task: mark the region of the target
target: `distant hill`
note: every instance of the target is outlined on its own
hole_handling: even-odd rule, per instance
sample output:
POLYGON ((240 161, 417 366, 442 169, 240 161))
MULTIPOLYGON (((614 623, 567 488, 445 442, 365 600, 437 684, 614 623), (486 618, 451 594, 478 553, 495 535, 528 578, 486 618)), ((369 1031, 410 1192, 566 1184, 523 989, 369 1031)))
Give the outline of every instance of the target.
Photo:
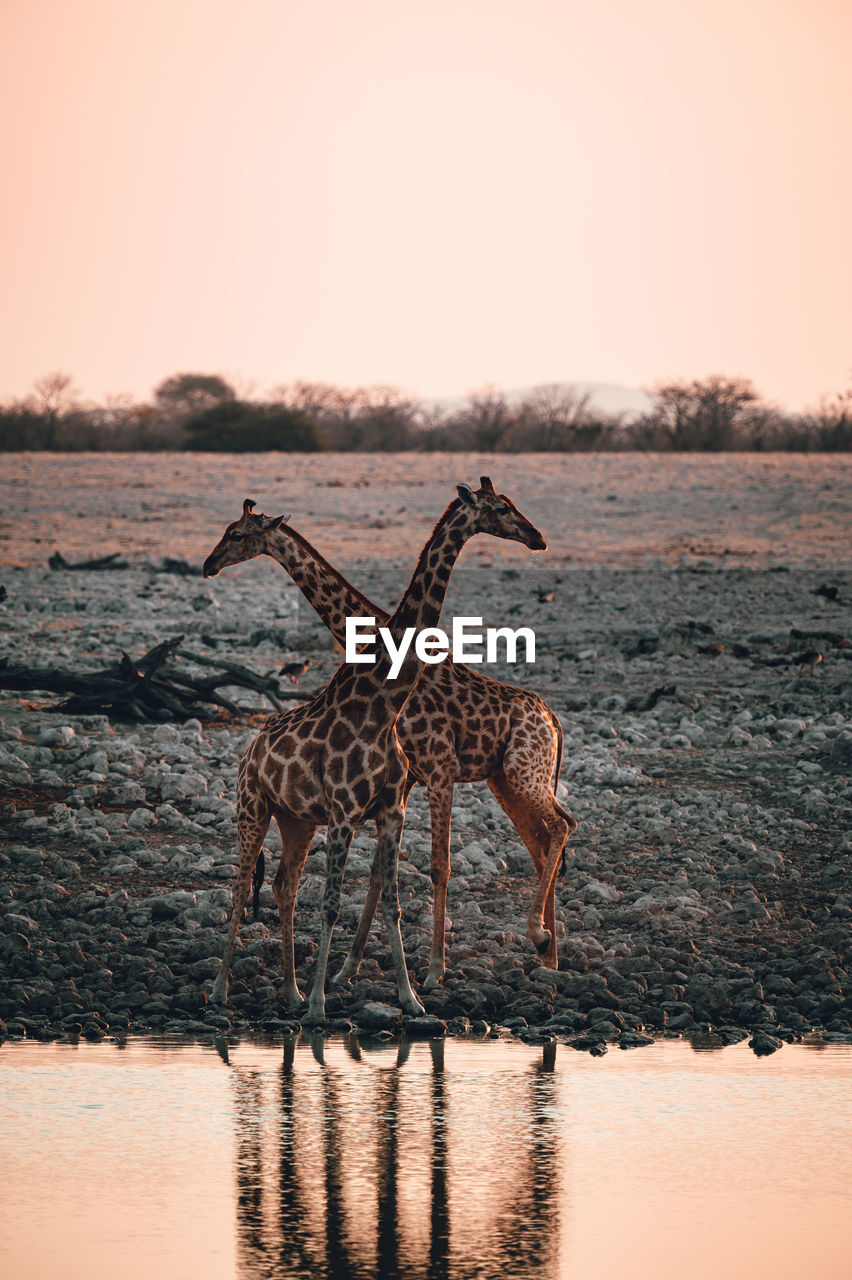
POLYGON ((578 394, 588 394, 595 405, 607 413, 625 413, 632 417, 638 416, 649 410, 653 404, 652 397, 640 389, 616 384, 578 383, 562 384, 565 388, 578 394))
MULTIPOLYGON (((592 403, 602 411, 611 414, 623 413, 632 418, 637 417, 649 410, 652 404, 652 398, 640 389, 617 384, 566 382, 553 382, 509 390, 498 388, 510 403, 520 402, 542 386, 550 387, 579 396, 588 395, 592 403)), ((452 411, 464 405, 471 395, 475 395, 481 389, 475 388, 466 396, 440 398, 425 401, 426 407, 446 411, 452 411)))

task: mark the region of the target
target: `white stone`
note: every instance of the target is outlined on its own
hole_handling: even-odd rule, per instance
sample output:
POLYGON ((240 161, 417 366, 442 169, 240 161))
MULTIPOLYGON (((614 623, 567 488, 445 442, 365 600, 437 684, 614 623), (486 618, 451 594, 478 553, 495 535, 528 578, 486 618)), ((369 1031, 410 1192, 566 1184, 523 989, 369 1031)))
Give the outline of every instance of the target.
POLYGON ((159 745, 175 745, 181 741, 181 734, 175 726, 168 724, 158 725, 152 735, 152 740, 159 745))
POLYGON ((594 900, 605 902, 617 902, 621 896, 615 885, 597 880, 589 880, 580 891, 585 901, 594 900))
POLYGON ((142 831, 147 830, 156 824, 157 820, 154 813, 149 809, 140 807, 132 811, 127 820, 127 824, 130 830, 135 831, 142 831))
POLYGON ((726 736, 726 741, 730 744, 736 746, 746 746, 752 742, 752 736, 736 724, 731 727, 726 736))
POLYGON ((67 747, 76 737, 74 729, 68 725, 55 725, 41 729, 36 738, 37 744, 50 747, 67 747))

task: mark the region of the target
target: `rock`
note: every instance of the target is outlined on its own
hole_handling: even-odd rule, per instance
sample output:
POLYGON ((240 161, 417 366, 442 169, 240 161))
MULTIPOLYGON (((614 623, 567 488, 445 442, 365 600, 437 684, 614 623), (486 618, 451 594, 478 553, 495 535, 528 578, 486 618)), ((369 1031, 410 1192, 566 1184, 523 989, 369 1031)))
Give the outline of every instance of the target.
POLYGON ((190 773, 173 773, 161 784, 161 797, 164 802, 176 800, 183 800, 203 795, 207 790, 207 781, 201 774, 188 772, 190 773))
POLYGON ((554 1033, 568 1035, 586 1026, 586 1017, 577 1011, 568 1009, 559 1009, 544 1025, 544 1029, 554 1033))
POLYGON ((403 1023, 404 1034, 410 1038, 436 1038, 445 1036, 447 1032, 447 1023, 435 1016, 426 1014, 418 1017, 405 1017, 403 1023))
POLYGON ((399 1030, 402 1024, 402 1011, 389 1005, 374 1001, 368 1001, 353 1014, 359 1028, 372 1032, 386 1031, 393 1032, 399 1030))
POLYGON ((772 1054, 782 1047, 783 1041, 775 1036, 758 1031, 749 1042, 749 1046, 757 1056, 762 1056, 772 1054))
POLYGON ((136 808, 129 815, 127 821, 128 829, 139 832, 148 830, 155 825, 157 820, 155 815, 150 809, 144 808, 136 808))
POLYGON ((624 1050, 639 1047, 646 1047, 655 1044, 653 1038, 637 1032, 623 1031, 618 1042, 620 1048, 624 1050))
POLYGON ((596 880, 589 880, 580 891, 583 901, 597 903, 610 903, 618 901, 621 895, 615 885, 596 880))
POLYGON ((0 918, 0 928, 9 935, 31 935, 38 932, 38 924, 28 916, 10 912, 0 918))
POLYGON ((590 1032, 585 1034, 575 1037, 567 1042, 571 1047, 580 1051, 586 1051, 591 1053, 595 1056, 600 1056, 606 1052, 606 1044, 600 1035, 590 1032))
POLYGON ((144 907, 148 907, 153 922, 170 921, 196 904, 196 894, 181 890, 177 890, 168 894, 145 900, 140 904, 144 907))

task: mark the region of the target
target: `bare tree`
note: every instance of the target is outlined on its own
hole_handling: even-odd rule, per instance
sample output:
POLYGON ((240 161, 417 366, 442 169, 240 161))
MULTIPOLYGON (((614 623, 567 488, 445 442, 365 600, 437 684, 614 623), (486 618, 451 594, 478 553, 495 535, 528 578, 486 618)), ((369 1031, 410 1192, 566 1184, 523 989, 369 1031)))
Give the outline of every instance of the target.
POLYGON ((807 447, 828 451, 844 451, 852 448, 852 387, 831 397, 823 397, 815 408, 801 415, 800 421, 807 441, 807 447))
POLYGON ((576 391, 562 384, 545 384, 535 388, 525 396, 517 407, 515 423, 509 428, 503 439, 503 447, 511 450, 543 452, 585 450, 603 447, 619 421, 593 408, 589 394, 576 391))
POLYGON ((345 410, 351 398, 351 394, 332 384, 297 380, 296 382, 281 384, 273 388, 269 399, 274 403, 280 403, 289 408, 302 411, 316 420, 336 416, 345 410))
POLYGON ((649 418, 660 434, 659 446, 678 450, 723 450, 742 446, 744 434, 768 411, 759 404, 759 396, 750 380, 713 375, 707 378, 658 384, 650 390, 656 402, 649 418))
POLYGON ((410 447, 418 411, 418 405, 397 388, 389 385, 377 385, 358 389, 354 394, 354 413, 350 428, 352 437, 348 446, 364 451, 402 451, 410 447))
POLYGON ((516 415, 504 393, 491 385, 470 394, 467 405, 449 418, 447 425, 458 437, 458 447, 491 451, 501 449, 503 438, 516 421, 516 415))
POLYGON ((279 403, 291 410, 300 412, 313 422, 325 447, 332 450, 387 451, 408 449, 419 410, 418 405, 393 386, 383 385, 347 389, 324 383, 300 382, 275 387, 272 394, 279 403))
POLYGON ((78 407, 78 391, 75 387, 71 375, 56 370, 41 377, 35 381, 29 402, 34 410, 43 419, 44 431, 43 449, 52 450, 59 442, 59 425, 62 419, 78 407))

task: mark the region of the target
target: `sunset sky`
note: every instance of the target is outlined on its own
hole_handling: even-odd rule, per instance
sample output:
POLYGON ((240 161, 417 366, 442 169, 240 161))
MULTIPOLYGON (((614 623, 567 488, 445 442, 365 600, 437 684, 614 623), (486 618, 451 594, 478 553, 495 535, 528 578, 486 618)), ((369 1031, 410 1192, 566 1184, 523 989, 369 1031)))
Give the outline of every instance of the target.
POLYGON ((4 0, 0 6, 3 292, 0 338, 0 400, 25 394, 37 376, 63 369, 92 400, 123 391, 145 399, 160 380, 177 371, 220 372, 258 393, 295 378, 353 385, 391 382, 420 397, 453 396, 490 383, 508 389, 555 381, 606 382, 638 387, 677 376, 746 375, 774 404, 795 410, 848 387, 852 378, 852 2, 834 0, 411 0, 4 0))

